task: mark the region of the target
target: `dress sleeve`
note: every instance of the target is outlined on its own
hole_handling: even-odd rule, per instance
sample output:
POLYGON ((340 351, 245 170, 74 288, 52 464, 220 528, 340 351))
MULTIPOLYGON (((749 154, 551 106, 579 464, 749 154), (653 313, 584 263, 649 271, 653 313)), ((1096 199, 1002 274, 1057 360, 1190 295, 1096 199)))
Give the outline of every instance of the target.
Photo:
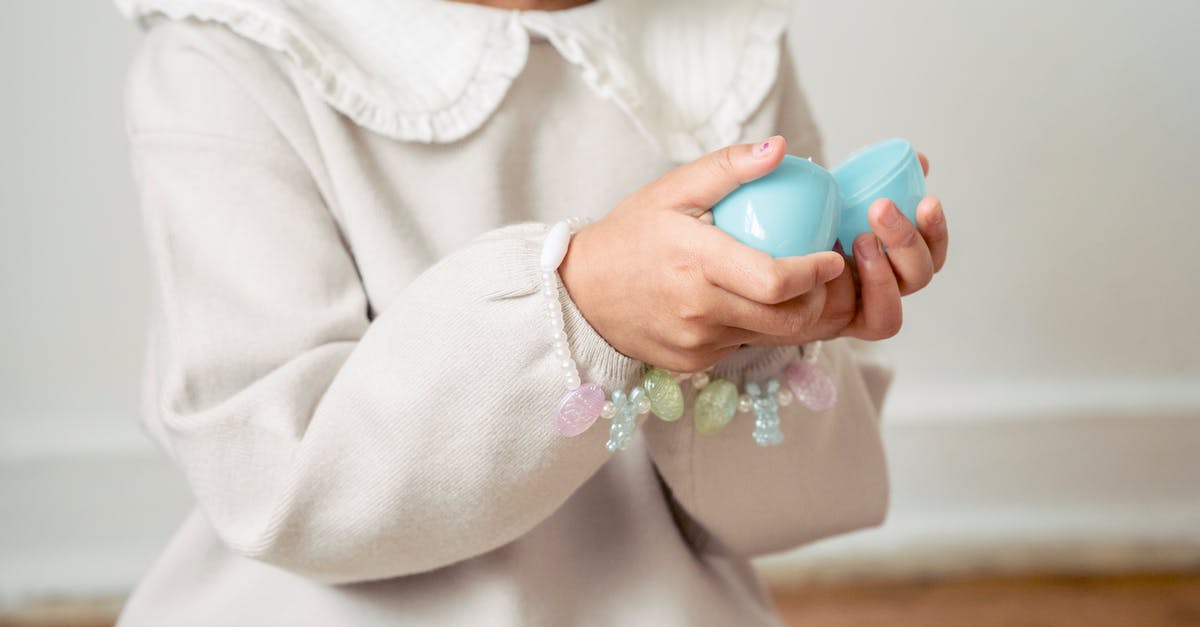
MULTIPOLYGON (((574 439, 554 434, 548 419, 563 390, 561 368, 553 357, 537 268, 544 225, 527 223, 490 232, 426 270, 373 314, 346 241, 322 196, 311 163, 297 156, 296 139, 280 129, 279 116, 269 115, 270 70, 260 59, 232 65, 218 43, 175 26, 152 30, 128 77, 128 119, 132 157, 156 285, 158 313, 148 374, 146 418, 149 430, 181 468, 206 518, 229 548, 239 553, 330 583, 393 577, 433 569, 489 551, 524 534, 553 512, 606 461, 605 429, 595 428, 574 439), (245 81, 263 83, 247 91, 245 81)), ((586 378, 610 388, 626 386, 641 365, 619 354, 594 332, 560 288, 566 334, 586 378)))
MULTIPOLYGON (((880 523, 887 512, 888 478, 878 422, 883 399, 891 378, 891 369, 877 346, 855 340, 841 339, 825 343, 817 365, 833 378, 838 388, 838 404, 828 412, 813 413, 798 403, 780 409, 781 428, 786 438, 781 446, 762 448, 752 439, 753 414, 738 414, 724 430, 714 435, 699 435, 688 422, 690 414, 678 423, 646 422, 643 427, 651 454, 675 505, 687 515, 679 518, 690 540, 702 549, 707 546, 750 556, 785 550, 821 538, 880 523)), ((785 43, 777 86, 780 132, 788 139, 790 152, 822 161, 822 140, 797 76, 797 67, 785 43)), ((781 370, 800 356, 797 348, 744 349, 717 366, 716 373, 738 383, 781 377, 781 370)))

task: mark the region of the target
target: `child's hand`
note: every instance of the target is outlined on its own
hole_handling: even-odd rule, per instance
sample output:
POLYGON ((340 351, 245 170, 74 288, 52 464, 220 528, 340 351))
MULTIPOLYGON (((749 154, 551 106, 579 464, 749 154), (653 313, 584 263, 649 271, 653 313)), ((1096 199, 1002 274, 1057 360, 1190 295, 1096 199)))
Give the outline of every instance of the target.
MULTIPOLYGON (((896 335, 902 324, 901 297, 915 292, 928 285, 934 274, 943 267, 947 254, 948 232, 940 200, 935 197, 927 197, 918 205, 916 226, 911 222, 887 199, 879 199, 869 208, 869 220, 873 232, 861 234, 855 239, 851 270, 828 284, 824 310, 814 329, 815 336, 824 339, 846 336, 870 340, 884 339, 896 335), (886 255, 880 248, 880 242, 886 249, 886 255)), ((928 175, 929 163, 924 154, 919 154, 923 169, 928 175)), ((755 344, 771 345, 779 343, 766 339, 755 344)))
MULTIPOLYGON (((778 136, 764 142, 731 146, 674 169, 624 200, 606 216, 575 235, 559 273, 572 299, 593 328, 617 350, 635 359, 675 371, 701 371, 746 343, 799 344, 823 337, 822 315, 827 309, 827 282, 842 275, 841 290, 849 288, 850 314, 854 314, 854 286, 841 255, 831 252, 777 259, 742 244, 724 232, 697 219, 735 187, 771 172, 785 155, 785 140, 778 136)), ((873 294, 879 263, 865 265, 873 294)), ((838 328, 846 328, 854 315, 847 315, 838 328)), ((907 285, 920 277, 906 273, 907 285)))

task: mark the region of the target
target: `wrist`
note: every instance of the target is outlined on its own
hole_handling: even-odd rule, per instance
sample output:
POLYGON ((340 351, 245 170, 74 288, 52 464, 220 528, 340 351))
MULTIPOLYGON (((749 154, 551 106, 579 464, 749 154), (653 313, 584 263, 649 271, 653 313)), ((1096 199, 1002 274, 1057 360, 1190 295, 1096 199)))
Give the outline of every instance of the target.
POLYGON ((595 227, 587 226, 576 232, 571 239, 562 262, 558 269, 559 277, 568 297, 587 321, 595 328, 590 311, 590 297, 593 293, 595 264, 589 262, 589 250, 595 227))

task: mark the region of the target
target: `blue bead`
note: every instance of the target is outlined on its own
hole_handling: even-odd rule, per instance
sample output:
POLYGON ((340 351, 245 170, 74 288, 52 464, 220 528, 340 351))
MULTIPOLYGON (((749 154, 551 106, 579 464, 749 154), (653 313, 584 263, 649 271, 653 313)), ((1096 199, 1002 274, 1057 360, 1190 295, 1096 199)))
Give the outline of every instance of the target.
POLYGON ((623 391, 617 390, 612 393, 611 400, 615 410, 613 415, 609 438, 605 446, 609 451, 626 450, 632 441, 633 433, 636 428, 637 406, 640 399, 645 395, 645 391, 640 387, 635 387, 628 396, 623 391))
POLYGON ((767 389, 765 394, 758 384, 749 382, 746 386, 746 392, 751 397, 755 414, 755 428, 753 434, 756 444, 766 447, 781 444, 784 438, 780 428, 777 394, 780 387, 778 380, 772 379, 767 384, 767 389))

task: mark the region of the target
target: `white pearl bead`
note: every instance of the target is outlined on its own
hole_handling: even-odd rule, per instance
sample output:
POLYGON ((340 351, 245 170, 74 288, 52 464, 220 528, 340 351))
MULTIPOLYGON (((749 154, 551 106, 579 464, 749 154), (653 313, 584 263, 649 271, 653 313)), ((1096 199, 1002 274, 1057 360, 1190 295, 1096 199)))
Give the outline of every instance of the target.
POLYGON ((613 418, 616 409, 614 404, 610 401, 606 401, 602 406, 600 415, 602 419, 610 420, 613 418))
POLYGON ((804 347, 804 359, 809 363, 814 363, 819 359, 823 343, 822 341, 816 341, 804 347))
POLYGON ((752 407, 752 399, 746 394, 741 394, 738 399, 738 412, 745 413, 751 411, 752 407))
POLYGON ((574 390, 581 386, 581 382, 578 376, 574 375, 575 376, 568 376, 565 381, 565 387, 569 390, 574 390))
POLYGON ((560 367, 564 370, 570 370, 574 368, 573 360, 567 358, 560 361, 560 367))
POLYGON ((694 389, 698 390, 703 388, 710 382, 710 377, 708 373, 704 372, 700 372, 692 375, 691 380, 694 389))
POLYGON ((778 399, 778 404, 785 407, 791 404, 794 399, 794 394, 786 387, 780 389, 777 394, 778 399))
POLYGON ((649 399, 643 396, 638 400, 637 405, 637 410, 638 414, 646 414, 650 411, 651 407, 651 403, 649 399))
POLYGON ((553 341, 557 343, 561 342, 562 343, 566 343, 566 337, 564 333, 563 333, 561 329, 556 329, 552 337, 553 341))

